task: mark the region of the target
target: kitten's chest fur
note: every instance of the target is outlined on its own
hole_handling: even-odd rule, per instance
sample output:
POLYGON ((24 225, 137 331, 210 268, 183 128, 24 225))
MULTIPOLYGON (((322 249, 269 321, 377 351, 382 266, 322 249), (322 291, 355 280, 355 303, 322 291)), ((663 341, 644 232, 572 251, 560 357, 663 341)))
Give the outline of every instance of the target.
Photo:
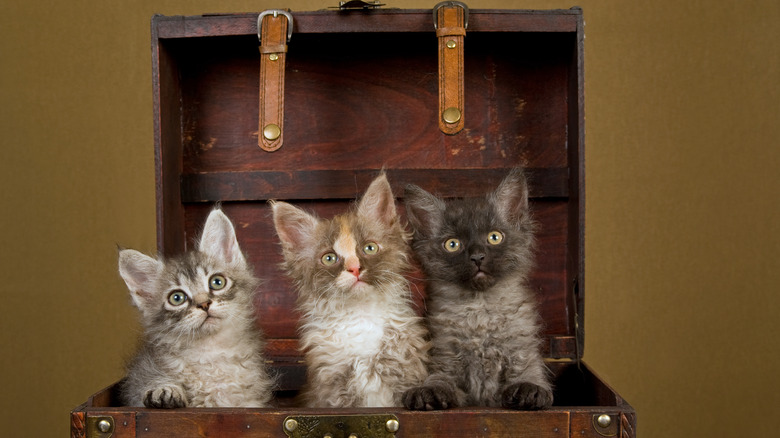
POLYGON ((377 305, 372 303, 356 307, 347 311, 320 314, 310 317, 303 329, 303 343, 313 351, 326 353, 339 360, 345 361, 355 357, 374 356, 381 351, 382 342, 388 322, 386 312, 379 309, 377 305))
POLYGON ((434 347, 440 347, 441 341, 446 342, 450 348, 461 351, 460 355, 467 364, 473 359, 481 362, 494 363, 510 361, 516 345, 522 344, 526 338, 530 343, 535 340, 536 330, 536 321, 532 319, 526 319, 520 314, 516 320, 512 320, 504 309, 497 309, 493 306, 486 306, 481 303, 471 305, 466 305, 458 312, 448 313, 430 317, 430 325, 435 341, 434 347), (496 314, 503 310, 503 314, 496 314))
POLYGON ((471 401, 488 400, 492 405, 498 402, 493 400, 500 387, 513 378, 516 369, 531 361, 539 359, 538 352, 540 325, 535 301, 527 290, 515 282, 501 282, 490 289, 477 293, 467 294, 456 285, 444 283, 432 284, 432 295, 429 302, 429 322, 435 350, 449 359, 447 366, 456 371, 455 377, 461 382, 460 386, 466 389, 471 401), (458 300, 451 299, 454 293, 458 295, 458 300))
POLYGON ((267 402, 266 395, 258 387, 258 378, 264 367, 261 355, 262 344, 259 340, 248 337, 246 333, 234 333, 228 330, 211 337, 195 341, 182 351, 175 371, 180 377, 191 399, 192 405, 208 407, 225 406, 262 406, 267 402))
POLYGON ((475 292, 469 291, 455 284, 445 282, 431 283, 431 296, 429 300, 429 316, 434 324, 442 328, 451 327, 467 337, 481 337, 487 339, 505 340, 525 336, 536 336, 538 329, 538 315, 536 311, 536 302, 519 280, 510 277, 485 291, 475 292), (507 330, 508 327, 519 331, 507 330))
POLYGON ((314 406, 396 406, 400 404, 399 398, 405 389, 421 383, 427 375, 426 368, 428 344, 425 338, 426 331, 420 320, 401 298, 396 303, 379 301, 308 315, 301 329, 301 345, 305 350, 309 376, 309 385, 304 393, 309 405, 314 406))

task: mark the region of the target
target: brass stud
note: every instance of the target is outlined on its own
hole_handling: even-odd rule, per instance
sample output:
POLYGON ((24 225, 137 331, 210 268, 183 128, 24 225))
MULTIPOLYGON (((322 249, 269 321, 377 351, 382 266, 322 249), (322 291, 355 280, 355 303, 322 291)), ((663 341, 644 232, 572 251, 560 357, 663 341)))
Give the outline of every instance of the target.
POLYGON ((386 422, 386 430, 389 432, 394 433, 398 431, 399 427, 399 422, 395 419, 391 419, 386 422))
POLYGON ((612 422, 612 420, 611 416, 606 414, 603 414, 598 417, 596 421, 599 426, 603 428, 606 428, 610 426, 612 422))
POLYGON ((263 136, 267 141, 273 141, 279 138, 281 134, 281 130, 279 126, 275 124, 269 124, 264 127, 263 132, 263 136))
POLYGON ((461 111, 457 108, 451 107, 444 110, 442 114, 442 118, 446 123, 453 124, 459 122, 461 118, 461 111))
POLYGON ((450 49, 454 49, 457 45, 456 41, 454 40, 448 40, 446 43, 446 47, 450 49))
POLYGON ((108 420, 102 419, 104 420, 100 420, 97 424, 97 429, 102 433, 108 433, 110 432, 112 428, 112 424, 108 420))
POLYGON ((353 433, 354 434, 350 434, 348 438, 358 438, 358 435, 353 433))
POLYGON ((278 54, 274 53, 273 53, 269 55, 269 60, 273 61, 277 61, 279 58, 278 54))
POLYGON ((298 426, 298 422, 294 419, 290 418, 290 419, 285 420, 284 425, 285 430, 289 431, 287 432, 292 432, 296 430, 298 426))

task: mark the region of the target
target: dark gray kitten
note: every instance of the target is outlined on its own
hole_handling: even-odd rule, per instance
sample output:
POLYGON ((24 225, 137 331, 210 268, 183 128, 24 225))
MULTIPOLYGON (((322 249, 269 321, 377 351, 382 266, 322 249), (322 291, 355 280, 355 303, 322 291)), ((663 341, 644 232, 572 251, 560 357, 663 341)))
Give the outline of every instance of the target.
POLYGON ((513 409, 541 409, 551 406, 553 397, 548 372, 540 352, 540 321, 535 298, 526 285, 526 280, 533 263, 534 224, 529 211, 527 182, 522 170, 514 169, 500 184, 496 190, 483 198, 443 200, 414 185, 406 186, 405 199, 409 222, 414 230, 413 249, 427 277, 428 320, 433 342, 431 373, 422 386, 406 391, 403 401, 407 409, 430 410, 461 406, 500 406, 513 409))
POLYGON ((267 372, 263 356, 263 339, 255 324, 252 300, 258 282, 238 245, 233 225, 222 211, 215 208, 208 217, 197 249, 171 259, 153 258, 134 250, 122 250, 119 255, 119 270, 129 289, 134 304, 141 312, 144 335, 139 351, 128 364, 127 375, 121 387, 121 400, 124 405, 161 408, 196 407, 266 407, 271 399, 274 382, 267 372))

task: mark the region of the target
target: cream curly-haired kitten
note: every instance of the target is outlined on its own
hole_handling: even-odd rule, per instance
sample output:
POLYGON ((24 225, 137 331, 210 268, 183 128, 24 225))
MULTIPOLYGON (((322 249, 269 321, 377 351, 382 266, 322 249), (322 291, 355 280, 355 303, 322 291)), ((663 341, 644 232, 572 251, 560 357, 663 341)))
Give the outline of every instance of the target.
POLYGON ((352 210, 328 220, 321 219, 285 202, 272 202, 274 222, 282 245, 285 271, 293 280, 298 290, 298 306, 302 313, 300 340, 307 366, 307 383, 302 392, 304 403, 311 407, 377 407, 402 406, 401 396, 408 389, 422 383, 426 377, 429 345, 426 330, 412 306, 410 288, 404 274, 408 269, 408 237, 400 223, 390 185, 383 172, 371 184, 362 198, 352 210))

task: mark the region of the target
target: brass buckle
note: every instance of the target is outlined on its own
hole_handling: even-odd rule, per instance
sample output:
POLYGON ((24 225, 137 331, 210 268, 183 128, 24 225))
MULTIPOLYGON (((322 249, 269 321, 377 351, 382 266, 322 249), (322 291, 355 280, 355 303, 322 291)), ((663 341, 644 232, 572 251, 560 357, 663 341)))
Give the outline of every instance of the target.
POLYGON ((447 6, 456 6, 461 7, 464 11, 464 28, 468 28, 468 24, 469 10, 468 6, 464 3, 459 1, 452 1, 448 0, 439 3, 435 5, 432 12, 433 16, 434 29, 438 29, 438 18, 437 13, 440 8, 447 6))
POLYGON ((280 14, 286 17, 288 22, 287 31, 287 42, 289 42, 291 38, 293 30, 293 19, 292 15, 288 12, 283 10, 267 10, 259 14, 257 21, 258 37, 258 41, 262 44, 261 38, 262 20, 265 16, 269 15, 273 15, 273 17, 278 17, 279 13, 280 14))

